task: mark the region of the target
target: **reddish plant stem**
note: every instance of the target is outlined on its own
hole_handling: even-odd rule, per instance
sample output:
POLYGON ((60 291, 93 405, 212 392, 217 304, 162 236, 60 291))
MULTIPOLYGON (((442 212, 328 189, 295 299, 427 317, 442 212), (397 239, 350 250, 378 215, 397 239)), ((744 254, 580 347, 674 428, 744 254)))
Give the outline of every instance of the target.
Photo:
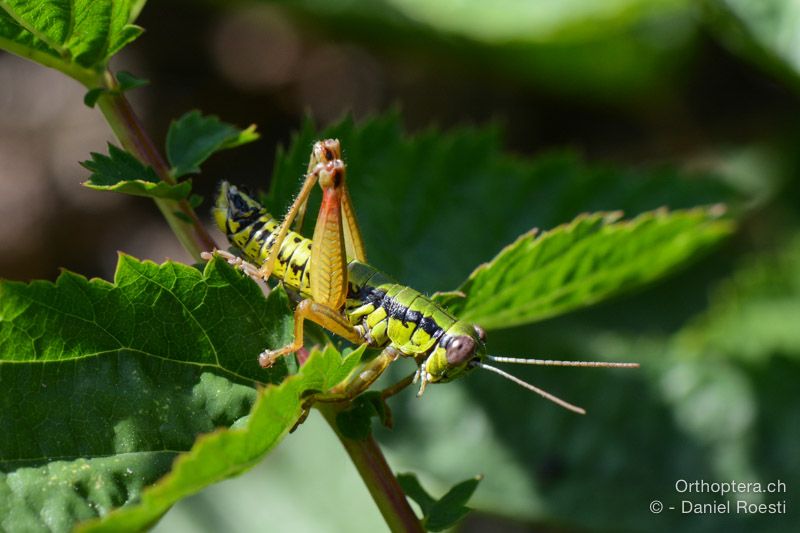
POLYGON ((132 107, 122 93, 107 94, 106 99, 110 101, 113 112, 121 118, 120 122, 126 126, 127 130, 123 135, 120 140, 128 145, 126 149, 151 165, 162 180, 170 184, 176 183, 169 172, 169 168, 164 159, 154 145, 152 141, 145 131, 138 117, 132 107))
POLYGON ((377 443, 371 435, 365 440, 357 440, 349 438, 341 433, 336 422, 336 415, 340 409, 336 404, 316 404, 318 408, 341 442, 357 469, 391 531, 396 532, 410 532, 419 533, 424 532, 421 523, 410 506, 405 494, 399 485, 382 452, 377 443))
MULTIPOLYGON (((169 167, 145 131, 130 104, 122 93, 113 90, 103 94, 98 101, 99 107, 123 147, 143 163, 153 168, 160 179, 169 184, 174 184, 169 167)), ((188 201, 184 199, 179 201, 159 198, 154 198, 155 202, 183 246, 195 260, 200 261, 200 252, 209 251, 217 246, 202 224, 188 201)))

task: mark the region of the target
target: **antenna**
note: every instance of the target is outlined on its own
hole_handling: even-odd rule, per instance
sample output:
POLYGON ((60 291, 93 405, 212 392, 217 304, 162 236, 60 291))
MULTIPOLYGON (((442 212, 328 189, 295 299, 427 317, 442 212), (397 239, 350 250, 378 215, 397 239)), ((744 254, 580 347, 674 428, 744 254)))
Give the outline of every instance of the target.
POLYGON ((545 366, 587 367, 618 368, 638 368, 640 363, 631 363, 588 361, 569 361, 555 360, 535 359, 508 357, 486 355, 486 359, 493 362, 545 366))
POLYGON ((516 377, 498 368, 475 361, 473 366, 491 371, 527 389, 532 391, 549 400, 569 410, 579 414, 586 414, 585 410, 579 407, 569 403, 539 388, 516 377))
MULTIPOLYGON (((493 362, 545 366, 588 367, 617 368, 635 368, 639 367, 639 363, 626 363, 586 361, 569 361, 521 358, 495 356, 487 355, 486 359, 493 362)), ((587 414, 583 408, 576 406, 557 397, 496 367, 475 360, 470 364, 472 366, 484 369, 497 374, 521 386, 566 409, 579 414, 587 414)))

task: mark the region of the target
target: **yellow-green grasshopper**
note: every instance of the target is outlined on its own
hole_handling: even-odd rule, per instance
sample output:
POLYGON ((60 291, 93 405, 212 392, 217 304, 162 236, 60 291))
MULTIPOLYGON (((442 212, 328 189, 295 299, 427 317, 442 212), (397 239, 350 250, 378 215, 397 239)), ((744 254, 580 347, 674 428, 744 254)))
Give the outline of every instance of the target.
POLYGON ((451 381, 476 368, 492 371, 568 409, 581 414, 585 411, 487 363, 492 362, 555 366, 608 367, 638 367, 637 363, 562 361, 500 357, 486 354, 485 333, 479 326, 459 320, 439 304, 412 288, 399 284, 367 263, 363 243, 346 184, 346 169, 338 140, 328 139, 314 144, 303 186, 282 222, 275 219, 255 200, 234 186, 223 181, 214 210, 215 221, 231 242, 242 251, 244 259, 222 251, 214 252, 241 268, 254 279, 265 280, 272 276, 301 296, 295 311, 294 341, 287 346, 263 352, 258 358, 262 367, 269 367, 280 357, 298 351, 303 345, 303 325, 305 320, 311 320, 354 344, 383 349, 366 370, 351 378, 330 398, 350 398, 367 389, 391 362, 401 357, 413 357, 418 367, 413 380, 420 383, 419 396, 428 384, 451 381), (308 198, 316 183, 322 188, 323 196, 312 241, 289 229, 293 221, 299 229, 304 215, 308 198))

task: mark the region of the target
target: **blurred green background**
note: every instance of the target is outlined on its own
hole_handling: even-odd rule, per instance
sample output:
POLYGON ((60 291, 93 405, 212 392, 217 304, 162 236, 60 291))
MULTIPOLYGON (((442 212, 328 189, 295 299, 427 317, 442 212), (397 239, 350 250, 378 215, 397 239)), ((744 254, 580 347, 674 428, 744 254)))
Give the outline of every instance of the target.
MULTIPOLYGON (((661 205, 680 207, 727 199, 740 224, 736 235, 710 255, 651 288, 569 316, 491 335, 493 353, 592 359, 608 354, 643 363, 639 372, 523 368, 518 374, 588 409, 587 417, 574 416, 489 375, 430 389, 422 401, 408 391, 393 403, 397 429, 378 433, 395 470, 416 472, 435 495, 477 472, 485 475, 462 531, 790 531, 799 523, 794 496, 800 483, 800 360, 800 160, 797 149, 799 139, 800 3, 787 0, 541 0, 438 0, 326 1, 202 3, 173 0, 148 4, 138 22, 148 31, 111 66, 151 79, 151 87, 129 94, 152 136, 161 145, 170 120, 195 107, 242 126, 257 122, 262 140, 211 159, 195 184, 208 198, 219 178, 266 189, 278 144, 287 145, 307 113, 323 126, 350 113, 359 121, 394 107, 407 132, 491 125, 501 132, 498 142, 511 155, 528 158, 556 148, 595 171, 558 174, 559 206, 546 189, 530 205, 515 197, 506 205, 468 206, 466 218, 507 209, 509 225, 502 234, 441 258, 435 242, 391 231, 391 224, 363 228, 368 244, 413 252, 414 262, 378 265, 406 283, 427 290, 451 290, 478 261, 487 260, 531 219, 547 228, 585 209, 624 209, 630 214, 661 205), (651 500, 680 508, 680 500, 786 502, 788 514, 751 516, 650 513, 651 500), (679 480, 786 482, 785 494, 677 494, 679 480)), ((59 267, 111 279, 118 249, 143 258, 188 260, 150 201, 89 191, 77 185, 87 176, 77 162, 103 149, 110 132, 98 113, 81 106, 82 89, 57 74, 4 53, 0 58, 0 209, 1 277, 14 279, 55 278, 59 267)), ((377 531, 385 526, 331 432, 314 416, 253 471, 184 501, 166 515, 157 531, 377 531)), ((457 217, 450 227, 433 227, 443 240, 459 227, 457 217)), ((404 199, 383 199, 388 209, 404 199)), ((459 175, 449 177, 456 191, 459 175)))

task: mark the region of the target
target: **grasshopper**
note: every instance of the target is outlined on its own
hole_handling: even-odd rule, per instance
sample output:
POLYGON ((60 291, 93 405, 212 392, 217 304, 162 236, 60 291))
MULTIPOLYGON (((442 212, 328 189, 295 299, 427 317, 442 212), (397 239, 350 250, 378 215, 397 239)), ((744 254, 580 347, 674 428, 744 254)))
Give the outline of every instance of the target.
POLYGON ((346 167, 341 157, 339 140, 327 139, 314 144, 303 185, 282 222, 275 219, 254 199, 226 181, 221 184, 214 211, 215 222, 233 244, 242 251, 244 259, 220 250, 214 251, 258 281, 274 278, 298 294, 300 300, 294 311, 294 341, 288 345, 261 353, 258 362, 267 369, 279 358, 295 352, 303 346, 304 321, 310 320, 354 344, 383 349, 381 353, 367 365, 365 370, 350 378, 335 391, 318 396, 318 400, 335 401, 353 398, 368 388, 392 362, 401 357, 413 357, 418 367, 410 382, 420 382, 418 397, 423 394, 428 384, 448 382, 478 368, 496 373, 571 411, 584 414, 584 410, 493 366, 487 362, 556 366, 601 367, 638 367, 637 363, 562 361, 492 356, 486 353, 486 333, 479 326, 458 319, 429 297, 410 287, 400 284, 367 263, 363 242, 346 182, 346 167), (312 240, 299 235, 309 196, 318 182, 322 190, 322 200, 312 240), (297 231, 289 229, 293 222, 297 231))

